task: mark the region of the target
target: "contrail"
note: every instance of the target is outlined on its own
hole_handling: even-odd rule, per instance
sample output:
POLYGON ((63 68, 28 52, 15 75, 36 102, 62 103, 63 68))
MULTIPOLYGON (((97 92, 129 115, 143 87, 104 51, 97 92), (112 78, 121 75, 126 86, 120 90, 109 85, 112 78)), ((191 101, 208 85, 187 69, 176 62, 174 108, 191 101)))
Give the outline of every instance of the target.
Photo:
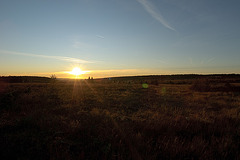
POLYGON ((157 11, 154 7, 149 1, 145 0, 137 0, 137 2, 139 2, 149 14, 163 25, 167 28, 172 30, 175 31, 176 31, 175 29, 168 24, 160 13, 158 12, 157 11))
POLYGON ((24 56, 37 57, 50 59, 54 59, 68 62, 79 63, 93 63, 93 62, 80 59, 76 58, 69 57, 59 56, 50 56, 44 55, 32 54, 28 53, 16 52, 10 51, 0 50, 0 53, 3 54, 9 54, 20 55, 24 56))

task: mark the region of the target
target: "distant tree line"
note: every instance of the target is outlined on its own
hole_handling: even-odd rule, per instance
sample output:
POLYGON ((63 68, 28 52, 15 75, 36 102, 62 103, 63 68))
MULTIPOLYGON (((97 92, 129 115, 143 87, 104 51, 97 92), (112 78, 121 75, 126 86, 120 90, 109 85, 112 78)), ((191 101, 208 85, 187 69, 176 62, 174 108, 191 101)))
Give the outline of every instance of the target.
MULTIPOLYGON (((138 76, 132 76, 116 77, 112 77, 111 80, 142 80, 140 79, 149 80, 157 79, 160 80, 182 80, 197 79, 202 78, 219 79, 228 79, 232 78, 237 79, 235 78, 240 78, 240 74, 210 74, 206 75, 198 74, 176 74, 174 75, 156 75, 138 76)), ((106 79, 110 79, 108 78, 103 78, 106 79)))
POLYGON ((131 76, 119 77, 103 78, 99 80, 104 83, 120 83, 137 84, 141 84, 146 83, 151 85, 168 84, 191 84, 198 80, 203 80, 201 79, 207 80, 211 83, 240 83, 240 75, 238 74, 211 74, 207 75, 193 74, 180 74, 176 75, 158 75, 138 76, 131 76))
POLYGON ((0 76, 0 80, 1 82, 12 83, 47 83, 51 82, 52 78, 45 77, 29 76, 2 76, 1 78, 0 76))

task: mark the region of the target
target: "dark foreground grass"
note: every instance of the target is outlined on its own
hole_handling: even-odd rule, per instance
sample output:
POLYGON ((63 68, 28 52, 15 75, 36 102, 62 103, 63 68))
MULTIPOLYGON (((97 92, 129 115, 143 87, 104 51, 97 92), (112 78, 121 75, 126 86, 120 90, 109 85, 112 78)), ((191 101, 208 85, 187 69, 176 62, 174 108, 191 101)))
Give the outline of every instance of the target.
POLYGON ((202 89, 198 90, 199 86, 195 83, 191 84, 185 83, 163 83, 159 80, 158 82, 148 86, 148 88, 143 88, 140 83, 132 81, 84 81, 66 82, 42 83, 15 83, 2 85, 0 96, 0 159, 114 159, 118 160, 133 159, 240 159, 240 99, 239 92, 232 87, 238 87, 238 84, 231 84, 228 90, 229 85, 218 83, 219 87, 214 83, 216 90, 202 89))

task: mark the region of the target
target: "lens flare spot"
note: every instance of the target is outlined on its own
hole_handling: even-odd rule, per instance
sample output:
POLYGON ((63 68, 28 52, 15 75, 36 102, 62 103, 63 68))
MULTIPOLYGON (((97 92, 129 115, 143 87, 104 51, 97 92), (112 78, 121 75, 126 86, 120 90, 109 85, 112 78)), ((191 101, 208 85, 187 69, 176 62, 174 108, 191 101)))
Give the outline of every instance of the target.
POLYGON ((148 84, 147 83, 143 83, 142 86, 144 88, 148 88, 148 84))
POLYGON ((166 93, 166 88, 164 86, 161 90, 162 95, 165 95, 166 93))

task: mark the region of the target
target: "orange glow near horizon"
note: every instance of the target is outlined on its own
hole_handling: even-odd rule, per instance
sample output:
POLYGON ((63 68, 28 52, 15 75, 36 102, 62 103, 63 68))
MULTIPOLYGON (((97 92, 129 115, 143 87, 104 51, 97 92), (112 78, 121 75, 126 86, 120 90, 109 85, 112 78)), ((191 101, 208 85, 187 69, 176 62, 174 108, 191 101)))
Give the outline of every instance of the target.
POLYGON ((82 71, 79 67, 75 67, 71 70, 73 71, 67 72, 68 73, 75 76, 74 78, 79 79, 77 78, 81 78, 79 76, 88 72, 90 71, 82 71))

